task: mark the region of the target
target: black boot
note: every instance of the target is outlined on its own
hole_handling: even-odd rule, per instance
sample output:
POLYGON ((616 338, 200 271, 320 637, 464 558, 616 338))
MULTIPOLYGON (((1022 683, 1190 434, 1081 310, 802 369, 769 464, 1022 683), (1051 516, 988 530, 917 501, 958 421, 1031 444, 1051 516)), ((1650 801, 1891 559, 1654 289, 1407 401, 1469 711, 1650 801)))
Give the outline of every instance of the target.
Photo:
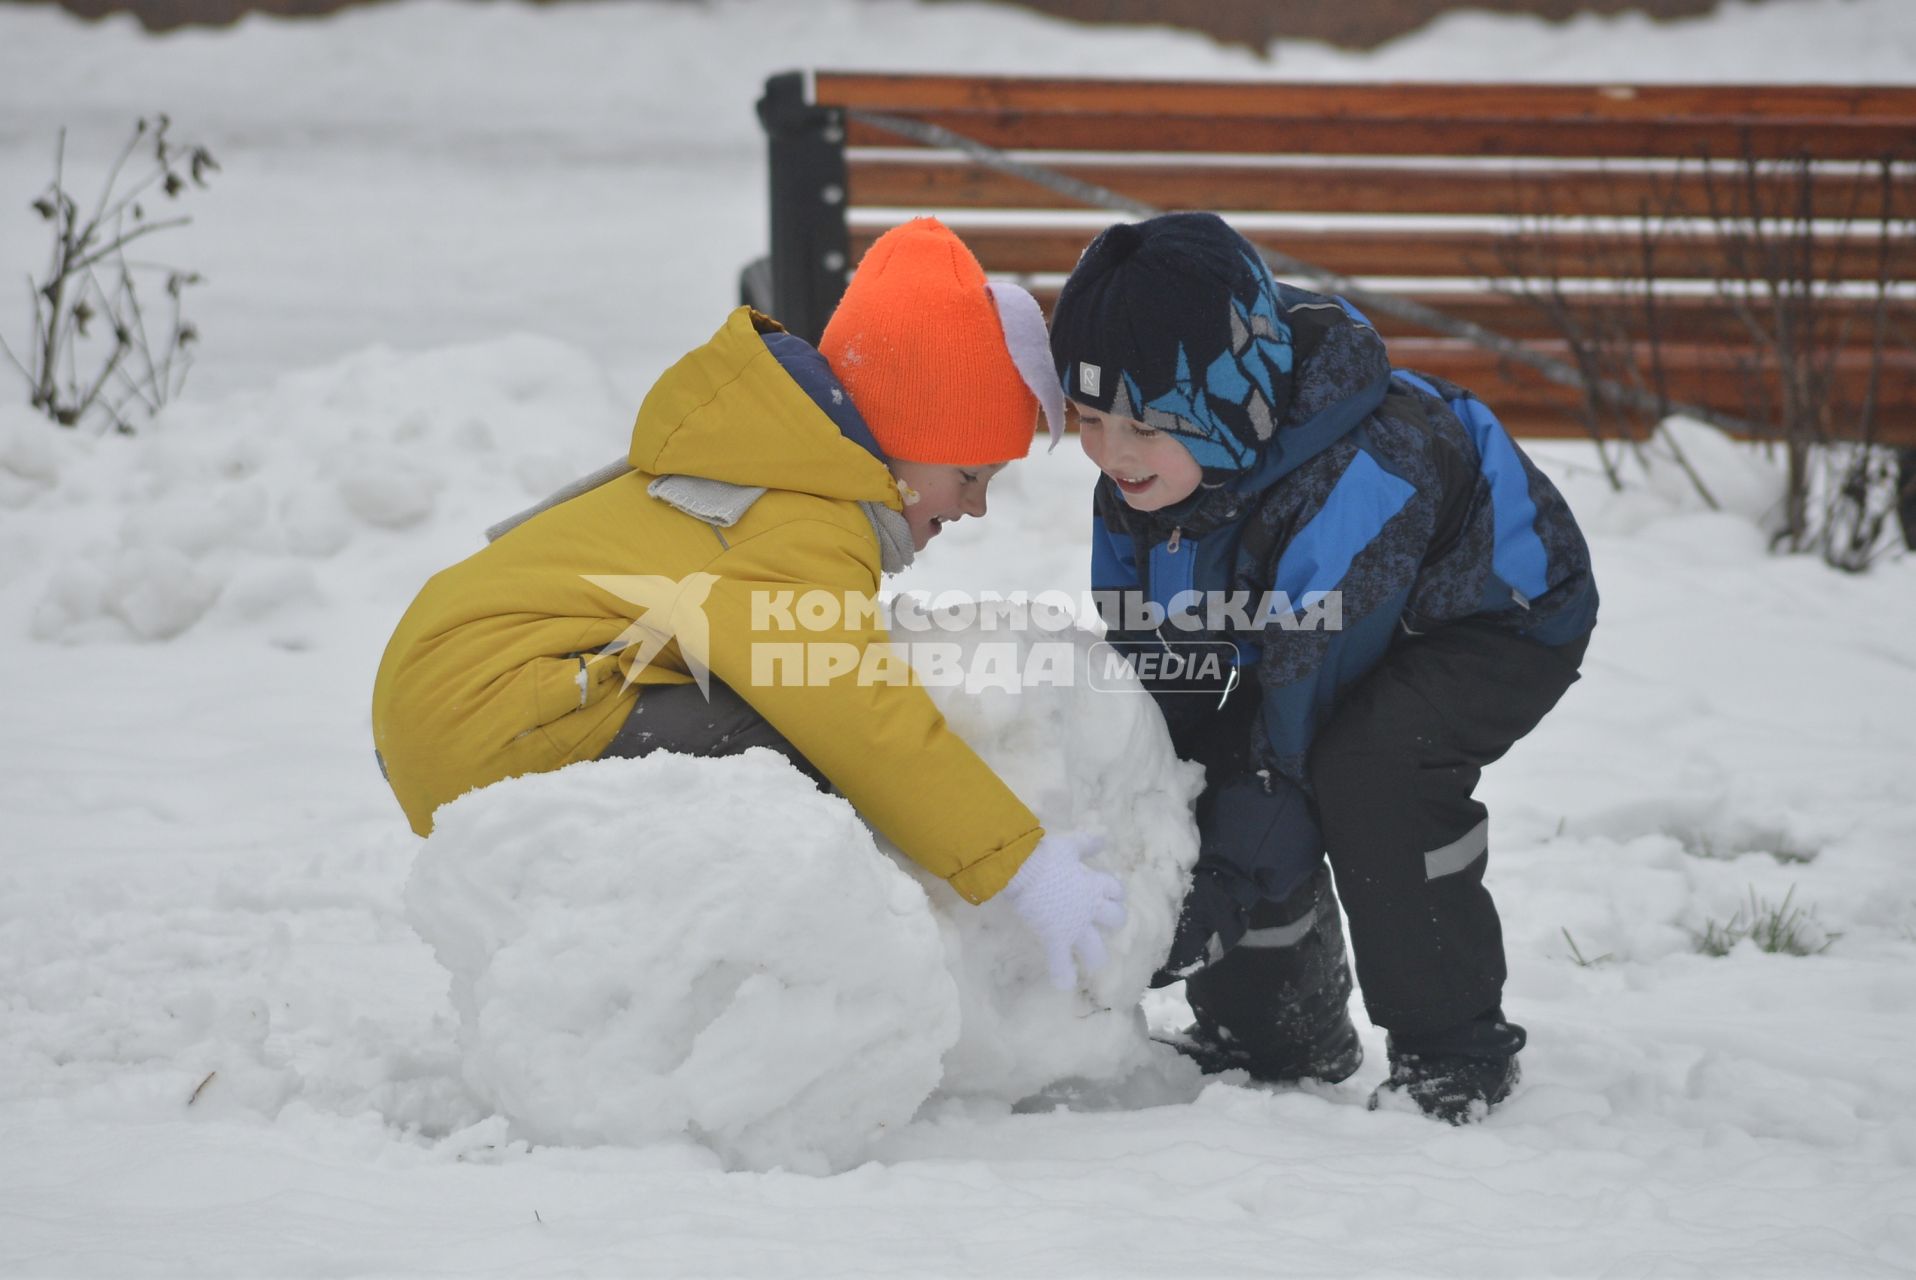
POLYGON ((1347 1008, 1353 987, 1338 909, 1327 867, 1319 866, 1308 883, 1279 903, 1261 903, 1251 911, 1248 932, 1222 960, 1189 978, 1185 989, 1197 1020, 1177 1045, 1209 1072, 1243 1068, 1255 1079, 1268 1082, 1294 1082, 1309 1078, 1333 1083, 1348 1078, 1362 1062, 1362 1049, 1347 1008))
POLYGON ((1527 1041, 1523 1027, 1505 1021, 1500 1008, 1493 1009, 1466 1023, 1440 1033, 1404 1038, 1393 1033, 1387 1040, 1391 1075, 1370 1097, 1369 1108, 1376 1111, 1389 1096, 1409 1097, 1425 1115, 1456 1125, 1474 1122, 1507 1097, 1520 1077, 1517 1055, 1527 1041))

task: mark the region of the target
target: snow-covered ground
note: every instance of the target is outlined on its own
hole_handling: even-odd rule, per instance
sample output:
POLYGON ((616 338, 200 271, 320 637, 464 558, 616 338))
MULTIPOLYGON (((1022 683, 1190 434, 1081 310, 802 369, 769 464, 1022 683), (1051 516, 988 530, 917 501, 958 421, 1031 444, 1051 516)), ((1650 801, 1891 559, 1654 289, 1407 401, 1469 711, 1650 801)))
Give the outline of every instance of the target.
MULTIPOLYGON (((1215 1083, 1187 1103, 1029 1112, 993 1096, 941 1096, 840 1175, 727 1171, 724 1156, 693 1140, 527 1143, 464 1078, 454 993, 404 894, 419 849, 373 766, 366 718, 373 669, 393 622, 427 574, 476 547, 482 527, 620 450, 645 380, 719 324, 738 265, 764 242, 761 158, 750 104, 765 73, 797 65, 1053 70, 1118 74, 1916 81, 1916 13, 1905 0, 1781 0, 1670 28, 1627 17, 1556 25, 1462 15, 1367 58, 1285 45, 1270 63, 1166 31, 1100 32, 979 5, 718 2, 529 7, 422 3, 150 39, 124 18, 89 27, 48 8, 0 7, 0 266, 38 265, 40 225, 27 210, 62 122, 75 157, 102 153, 134 115, 164 108, 226 166, 166 255, 209 276, 195 302, 207 349, 184 402, 137 440, 77 439, 0 405, 0 1270, 15 1274, 990 1274, 1901 1275, 1916 1266, 1916 699, 1916 558, 1855 578, 1767 554, 1760 522, 1777 480, 1759 459, 1691 439, 1730 510, 1706 513, 1665 470, 1616 497, 1577 447, 1542 450, 1591 533, 1605 607, 1584 679, 1545 726, 1485 778, 1497 825, 1491 866, 1512 964, 1507 1009, 1532 1030, 1524 1086, 1487 1125, 1461 1132, 1361 1106, 1383 1069, 1381 1036, 1346 1086, 1280 1092, 1215 1083), (1693 934, 1793 891, 1822 954, 1700 956, 1693 934)), ((901 587, 1005 591, 1082 588, 1089 465, 1070 448, 1018 465, 994 486, 992 516, 953 528, 901 587)), ((582 1055, 577 1089, 604 1088, 582 1055)))

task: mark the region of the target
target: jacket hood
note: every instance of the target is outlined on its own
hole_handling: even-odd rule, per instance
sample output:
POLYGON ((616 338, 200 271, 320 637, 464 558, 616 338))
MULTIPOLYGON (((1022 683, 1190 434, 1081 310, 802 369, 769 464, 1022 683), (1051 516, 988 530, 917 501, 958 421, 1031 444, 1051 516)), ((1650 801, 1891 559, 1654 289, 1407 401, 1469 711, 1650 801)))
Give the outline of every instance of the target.
POLYGON ((1392 373, 1385 342, 1368 321, 1340 300, 1279 283, 1277 292, 1293 331, 1296 353, 1288 411, 1250 469, 1232 479, 1229 486, 1245 494, 1261 492, 1345 437, 1381 405, 1389 389, 1392 373))
POLYGON ((843 501, 870 501, 901 510, 901 499, 887 465, 851 400, 817 351, 750 307, 739 307, 708 342, 684 356, 661 377, 642 402, 633 430, 628 460, 634 469, 656 475, 690 475, 738 485, 801 492, 843 501))

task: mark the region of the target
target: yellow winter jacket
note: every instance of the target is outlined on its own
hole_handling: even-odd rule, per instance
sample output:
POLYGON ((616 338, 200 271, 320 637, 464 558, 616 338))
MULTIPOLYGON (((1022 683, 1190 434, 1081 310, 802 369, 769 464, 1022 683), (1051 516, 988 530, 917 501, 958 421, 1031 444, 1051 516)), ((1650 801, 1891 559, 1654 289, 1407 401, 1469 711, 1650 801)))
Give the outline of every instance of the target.
POLYGON ((873 827, 972 902, 988 899, 1004 886, 1043 835, 1036 817, 947 725, 921 686, 858 681, 854 672, 820 685, 753 683, 754 639, 885 645, 890 637, 874 619, 847 615, 832 630, 773 635, 751 630, 755 592, 876 593, 882 571, 879 541, 861 500, 902 509, 889 469, 842 432, 784 370, 760 336, 777 325, 741 306, 710 341, 684 357, 659 380, 641 405, 628 453, 633 472, 542 512, 428 582, 399 623, 380 664, 373 697, 372 733, 389 781, 416 832, 427 834, 437 807, 474 787, 599 756, 649 685, 693 679, 676 639, 637 669, 635 644, 606 659, 598 653, 623 636, 642 610, 588 576, 655 575, 672 581, 713 574, 703 605, 712 675, 735 689, 835 785, 873 827), (717 528, 647 494, 648 484, 667 473, 768 488, 734 525, 717 528))

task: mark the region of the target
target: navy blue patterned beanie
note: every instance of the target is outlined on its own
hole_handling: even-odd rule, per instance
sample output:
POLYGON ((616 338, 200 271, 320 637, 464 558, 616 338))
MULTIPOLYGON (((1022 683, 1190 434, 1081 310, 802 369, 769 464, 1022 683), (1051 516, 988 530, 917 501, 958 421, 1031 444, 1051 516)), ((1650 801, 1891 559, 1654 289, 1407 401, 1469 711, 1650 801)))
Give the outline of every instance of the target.
POLYGON ((1090 407, 1173 433, 1203 468, 1212 473, 1236 473, 1254 464, 1290 405, 1293 352, 1291 328, 1279 312, 1275 283, 1254 248, 1220 218, 1211 213, 1176 213, 1107 228, 1085 250, 1054 305, 1049 342, 1065 395, 1090 407))

